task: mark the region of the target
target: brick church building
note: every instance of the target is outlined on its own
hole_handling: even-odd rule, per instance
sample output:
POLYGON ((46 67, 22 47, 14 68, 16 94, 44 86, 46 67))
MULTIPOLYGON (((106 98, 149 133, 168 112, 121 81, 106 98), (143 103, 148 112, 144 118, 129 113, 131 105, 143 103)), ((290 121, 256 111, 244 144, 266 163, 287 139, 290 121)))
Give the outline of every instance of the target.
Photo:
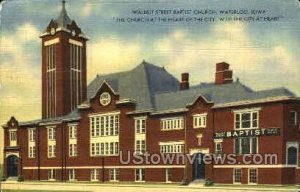
POLYGON ((300 135, 299 117, 300 107, 300 99, 287 89, 281 88, 259 91, 255 91, 240 82, 232 80, 232 71, 226 62, 217 63, 213 82, 189 86, 189 73, 183 73, 180 82, 165 69, 144 61, 134 68, 127 71, 105 75, 99 75, 87 86, 86 49, 87 38, 77 23, 68 16, 64 2, 58 19, 52 19, 46 29, 40 37, 42 42, 42 119, 20 122, 13 116, 4 126, 4 173, 6 177, 17 177, 21 175, 27 180, 116 182, 128 181, 133 182, 180 182, 184 180, 190 182, 206 179, 210 179, 218 183, 249 184, 300 184, 300 157, 299 153, 300 135), (174 157, 183 161, 164 162, 163 157, 174 157), (266 162, 266 155, 275 155, 275 162, 266 162), (212 162, 203 161, 212 156, 212 162), (225 162, 218 162, 225 157, 225 162))

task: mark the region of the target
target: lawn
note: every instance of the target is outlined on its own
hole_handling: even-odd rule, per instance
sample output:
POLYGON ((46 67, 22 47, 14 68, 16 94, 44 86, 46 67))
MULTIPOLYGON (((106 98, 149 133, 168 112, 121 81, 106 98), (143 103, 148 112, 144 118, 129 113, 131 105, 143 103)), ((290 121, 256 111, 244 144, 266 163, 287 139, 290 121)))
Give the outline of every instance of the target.
MULTIPOLYGON (((42 190, 1 190, 4 192, 72 192, 72 191, 56 191, 42 190)), ((77 192, 79 191, 75 191, 77 192)), ((74 191, 73 192, 76 192, 74 191)))
POLYGON ((3 166, 4 165, 0 164, 0 179, 2 176, 3 166))

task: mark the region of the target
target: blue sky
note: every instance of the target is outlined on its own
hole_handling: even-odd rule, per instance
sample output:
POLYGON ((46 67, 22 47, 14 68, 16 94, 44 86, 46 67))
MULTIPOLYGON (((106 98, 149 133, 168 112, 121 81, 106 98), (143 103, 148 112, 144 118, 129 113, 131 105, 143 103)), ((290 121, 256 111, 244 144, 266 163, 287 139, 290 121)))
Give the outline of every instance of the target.
MULTIPOLYGON (((300 20, 299 2, 295 0, 255 0, 251 1, 233 0, 201 0, 174 1, 168 0, 161 1, 109 0, 68 0, 66 6, 69 16, 76 21, 89 38, 87 53, 88 73, 88 81, 92 80, 97 73, 101 74, 121 71, 133 68, 144 59, 149 62, 164 67, 178 78, 182 72, 189 72, 191 77, 191 83, 210 82, 214 80, 215 63, 223 61, 230 63, 234 73, 234 78, 239 77, 240 81, 256 90, 268 89, 276 87, 286 87, 300 96, 300 49, 300 20), (205 10, 210 9, 218 11, 223 10, 265 10, 266 12, 263 16, 279 16, 281 20, 274 22, 217 22, 195 23, 117 23, 114 17, 132 17, 132 9, 196 9, 205 10)), ((12 114, 20 120, 40 118, 41 100, 41 42, 39 37, 52 18, 56 18, 59 14, 61 7, 61 0, 7 0, 2 6, 1 12, 0 71, 0 95, 1 101, 0 122, 5 123, 12 114)))

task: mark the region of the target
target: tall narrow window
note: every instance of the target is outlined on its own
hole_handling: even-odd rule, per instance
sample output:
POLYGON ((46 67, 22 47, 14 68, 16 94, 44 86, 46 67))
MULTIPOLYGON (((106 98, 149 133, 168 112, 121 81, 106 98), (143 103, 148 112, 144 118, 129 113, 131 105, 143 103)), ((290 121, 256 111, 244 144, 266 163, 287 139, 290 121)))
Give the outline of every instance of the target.
POLYGON ((69 172, 69 179, 70 181, 74 181, 76 179, 75 170, 76 169, 70 169, 69 172))
POLYGON ((69 155, 70 157, 74 157, 77 156, 77 124, 70 124, 69 127, 69 155))
POLYGON ((135 172, 135 181, 142 182, 140 181, 145 181, 145 169, 136 169, 135 172))
POLYGON ((140 139, 142 140, 136 140, 135 149, 136 154, 144 154, 146 150, 146 144, 144 139, 140 139))
POLYGON ((297 125, 298 121, 297 117, 298 119, 298 115, 297 111, 291 111, 290 114, 290 123, 295 126, 297 125))
POLYGON ((48 172, 48 180, 55 180, 56 178, 56 170, 54 169, 50 169, 48 172))
POLYGON ((146 118, 144 117, 142 118, 137 118, 135 119, 135 123, 136 133, 140 134, 145 133, 146 127, 146 118))
POLYGON ((56 157, 56 128, 54 127, 49 127, 47 128, 48 136, 48 142, 47 140, 48 148, 48 158, 52 158, 56 157))
POLYGON ((82 101, 83 97, 82 92, 82 48, 83 47, 78 44, 76 44, 70 43, 70 83, 71 81, 70 87, 71 89, 70 90, 71 100, 70 98, 71 106, 71 110, 75 109, 77 105, 79 105, 82 101))
POLYGON ((10 146, 17 146, 17 131, 15 130, 10 130, 9 133, 10 146))
POLYGON ((46 114, 48 118, 57 116, 56 115, 56 58, 56 46, 55 44, 51 44, 46 47, 46 67, 47 65, 46 74, 46 102, 47 100, 46 107, 46 114))
POLYGON ((167 168, 166 171, 166 182, 172 182, 172 173, 170 168, 167 168))
POLYGON ((28 157, 31 158, 35 158, 35 129, 31 128, 29 129, 28 130, 28 157))
POLYGON ((257 169, 255 169, 251 168, 250 170, 249 168, 249 174, 248 172, 249 176, 249 183, 252 184, 256 184, 257 182, 257 169))
POLYGON ((91 181, 99 181, 99 169, 91 169, 91 181))
POLYGON ((223 150, 222 149, 222 141, 218 141, 220 142, 215 142, 215 154, 218 155, 222 154, 223 150))
POLYGON ((288 142, 286 145, 286 164, 291 165, 297 165, 298 163, 298 157, 299 159, 298 150, 299 146, 298 142, 288 142))
POLYGON ((109 169, 109 181, 119 181, 119 169, 109 169))
POLYGON ((237 169, 233 169, 234 173, 233 172, 234 176, 234 183, 241 183, 242 169, 238 168, 237 169))

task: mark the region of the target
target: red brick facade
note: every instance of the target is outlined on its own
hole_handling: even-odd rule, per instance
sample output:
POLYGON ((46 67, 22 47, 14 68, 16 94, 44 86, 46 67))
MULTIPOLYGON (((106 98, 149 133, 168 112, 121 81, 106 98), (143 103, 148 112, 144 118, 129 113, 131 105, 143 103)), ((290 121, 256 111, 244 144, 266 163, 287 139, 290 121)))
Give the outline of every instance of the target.
MULTIPOLYGON (((97 93, 88 97, 86 82, 86 38, 70 35, 74 27, 78 35, 81 31, 74 22, 65 29, 51 35, 51 27, 59 27, 52 20, 47 28, 48 34, 42 36, 42 120, 27 122, 19 122, 13 117, 3 126, 5 138, 4 161, 5 173, 7 177, 22 175, 27 180, 45 180, 54 179, 60 181, 68 181, 71 177, 70 170, 75 170, 74 179, 80 181, 90 181, 92 170, 97 169, 97 182, 114 181, 110 176, 110 171, 115 168, 118 172, 115 180, 120 181, 173 182, 181 182, 184 178, 189 182, 200 179, 210 179, 218 183, 233 183, 250 184, 250 181, 259 184, 300 184, 300 157, 299 153, 300 133, 299 119, 300 109, 299 99, 294 96, 276 96, 267 94, 259 98, 245 96, 244 100, 234 99, 235 92, 230 92, 229 89, 243 89, 243 94, 255 95, 255 93, 239 83, 232 81, 232 72, 229 68, 229 64, 223 62, 216 65, 215 83, 210 87, 197 90, 189 85, 187 72, 183 74, 181 83, 178 82, 178 89, 169 93, 155 94, 151 95, 152 99, 158 101, 160 97, 170 95, 169 100, 173 100, 174 108, 166 110, 138 109, 140 103, 135 99, 123 97, 121 88, 116 89, 113 81, 108 78, 96 87, 97 93), (127 152, 134 152, 136 148, 136 141, 139 136, 136 132, 136 119, 141 117, 145 118, 145 148, 148 155, 168 153, 162 151, 161 146, 171 143, 179 143, 185 148, 176 155, 187 154, 185 162, 164 164, 163 162, 137 165, 132 160, 126 165, 121 164, 120 159, 121 152, 124 160, 128 159, 127 152), (118 134, 113 136, 99 137, 99 141, 117 138, 119 155, 92 155, 92 116, 112 114, 118 114, 118 134), (70 38, 82 46, 82 71, 81 92, 83 96, 79 101, 78 109, 72 110, 70 99, 71 91, 70 78, 70 38), (59 42, 55 43, 56 61, 56 115, 48 118, 46 114, 47 106, 46 73, 47 67, 45 43, 57 38, 59 42), (246 139, 241 142, 240 150, 253 150, 236 156, 237 161, 234 165, 227 162, 220 164, 214 163, 198 166, 187 162, 187 157, 193 157, 197 154, 214 155, 218 150, 222 154, 236 154, 235 142, 240 138, 249 138, 249 145, 245 146, 246 139), (274 128, 280 132, 248 136, 244 135, 217 137, 218 133, 234 131, 245 131, 237 128, 238 122, 236 113, 240 113, 241 126, 253 125, 248 130, 259 130, 274 128), (253 163, 247 164, 241 160, 247 155, 250 159, 257 154, 277 154, 277 164, 263 163, 257 164, 253 163), (164 130, 163 119, 173 119, 177 117, 183 118, 183 124, 177 129, 164 130), (73 125, 77 127, 76 141, 77 155, 69 156, 71 143, 69 128, 73 125), (108 93, 111 98, 107 106, 99 103, 102 93, 108 93), (190 101, 184 99, 184 108, 176 107, 179 97, 183 98, 187 95, 193 95, 190 101), (49 158, 49 146, 52 142, 55 147, 55 157, 49 158), (137 179, 136 169, 144 169, 144 178, 137 179), (49 140, 49 130, 52 126, 55 130, 54 141, 49 140), (30 128, 35 130, 34 140, 30 141, 30 128), (296 148, 296 153, 291 151, 289 157, 288 146, 296 148), (32 145, 35 151, 31 159, 29 152, 32 145), (199 120, 199 129, 195 122, 198 116, 205 119, 199 120), (251 113, 249 122, 245 113, 251 113), (50 173, 51 169, 56 170, 52 177, 50 173), (286 159, 296 160, 290 164, 286 159), (219 142, 220 149, 215 148, 219 142), (250 179, 249 171, 253 171, 250 179), (171 97, 172 93, 177 97, 171 97)), ((153 70, 160 70, 167 77, 171 76, 165 70, 143 63, 140 67, 147 67, 153 70)), ((288 91, 283 90, 282 95, 292 94, 288 91)), ((137 157, 147 159, 145 154, 137 157)), ((175 126, 175 122, 170 122, 170 126, 175 126)), ((175 144, 170 149, 175 150, 175 144)), ((112 119, 106 122, 111 124, 112 119)))

